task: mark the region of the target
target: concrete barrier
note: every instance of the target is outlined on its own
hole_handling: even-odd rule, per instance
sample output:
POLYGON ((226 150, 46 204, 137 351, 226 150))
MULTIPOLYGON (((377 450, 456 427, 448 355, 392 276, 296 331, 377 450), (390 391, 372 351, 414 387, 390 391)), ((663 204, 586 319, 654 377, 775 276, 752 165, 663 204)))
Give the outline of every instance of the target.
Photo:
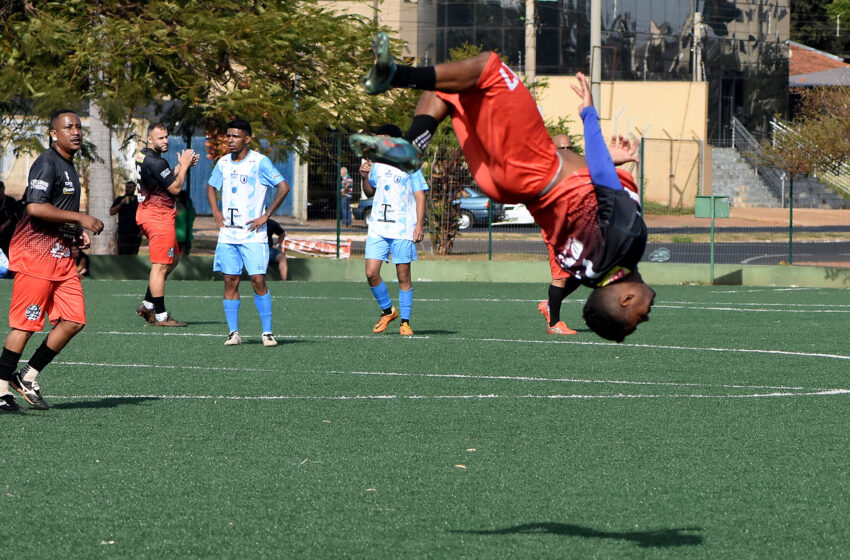
MULTIPOLYGON (((415 262, 412 267, 413 281, 418 282, 509 282, 546 284, 550 280, 548 264, 544 261, 519 262, 503 261, 451 261, 426 260, 415 262)), ((715 285, 828 287, 847 288, 850 284, 850 268, 802 266, 726 265, 715 264, 715 285)), ((301 258, 288 260, 290 281, 338 281, 365 282, 363 259, 335 260, 301 258)), ((640 264, 641 274, 649 284, 710 284, 710 268, 708 264, 647 263, 640 264)), ((147 279, 150 267, 147 256, 119 256, 91 255, 91 278, 96 279, 147 279)), ((221 280, 221 274, 212 272, 213 256, 190 256, 183 258, 170 277, 171 280, 221 280)), ((270 279, 279 279, 276 267, 269 267, 270 279)), ((391 268, 387 273, 388 277, 395 277, 391 268)))

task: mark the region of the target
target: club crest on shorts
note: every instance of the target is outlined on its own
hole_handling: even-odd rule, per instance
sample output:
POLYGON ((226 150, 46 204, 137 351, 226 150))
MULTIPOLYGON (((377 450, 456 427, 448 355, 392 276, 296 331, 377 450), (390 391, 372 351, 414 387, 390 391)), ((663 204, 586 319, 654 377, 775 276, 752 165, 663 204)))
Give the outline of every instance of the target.
POLYGON ((42 314, 42 310, 40 306, 35 304, 31 304, 26 308, 25 315, 26 319, 31 321, 35 321, 40 318, 41 314, 42 314))
POLYGON ((175 254, 175 250, 174 247, 169 248, 169 249, 167 254, 169 258, 173 258, 175 254))

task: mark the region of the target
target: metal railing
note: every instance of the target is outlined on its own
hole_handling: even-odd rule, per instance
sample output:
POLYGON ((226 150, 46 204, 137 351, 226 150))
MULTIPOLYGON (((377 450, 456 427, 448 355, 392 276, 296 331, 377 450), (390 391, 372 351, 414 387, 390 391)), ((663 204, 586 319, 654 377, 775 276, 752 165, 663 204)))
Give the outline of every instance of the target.
POLYGON ((777 168, 762 165, 761 156, 762 149, 759 141, 733 116, 731 120, 732 136, 732 147, 753 167, 755 172, 763 179, 765 183, 782 202, 783 208, 787 200, 786 188, 787 182, 787 177, 785 173, 777 168))
MULTIPOLYGON (((850 165, 843 161, 837 161, 824 168, 816 169, 814 176, 826 183, 846 196, 850 196, 850 165)), ((770 123, 771 129, 773 134, 779 133, 786 134, 798 134, 795 130, 785 123, 774 118, 770 123)))

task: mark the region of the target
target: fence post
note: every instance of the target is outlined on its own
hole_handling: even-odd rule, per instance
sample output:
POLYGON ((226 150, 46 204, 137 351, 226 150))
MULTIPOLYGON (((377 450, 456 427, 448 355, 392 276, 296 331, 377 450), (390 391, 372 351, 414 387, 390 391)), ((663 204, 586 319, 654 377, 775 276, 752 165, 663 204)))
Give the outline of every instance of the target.
POLYGON ((731 124, 732 131, 731 146, 733 149, 736 148, 735 141, 736 136, 735 131, 736 133, 735 120, 733 116, 733 120, 731 124))
POLYGON ((492 206, 493 202, 492 201, 488 205, 488 260, 492 261, 493 249, 493 210, 492 206))
POLYGON ((645 160, 644 156, 645 146, 645 137, 642 136, 640 140, 640 174, 639 178, 640 180, 640 193, 639 193, 642 212, 644 211, 644 193, 645 189, 644 186, 645 184, 644 179, 645 160))
POLYGON ((336 259, 340 259, 341 225, 341 206, 342 202, 341 189, 341 168, 342 164, 341 160, 342 144, 342 135, 337 131, 337 160, 336 179, 337 183, 336 194, 337 205, 336 220, 336 259))
POLYGON ((789 180, 789 244, 788 249, 789 261, 789 265, 793 265, 793 182, 793 175, 789 180))

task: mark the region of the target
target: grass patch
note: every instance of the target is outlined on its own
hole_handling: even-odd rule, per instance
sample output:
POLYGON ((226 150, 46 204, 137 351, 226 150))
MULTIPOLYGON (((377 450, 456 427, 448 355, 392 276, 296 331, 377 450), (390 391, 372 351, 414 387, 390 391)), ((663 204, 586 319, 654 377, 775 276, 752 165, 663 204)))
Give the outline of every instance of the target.
MULTIPOLYGON (((126 281, 85 281, 89 324, 39 377, 50 411, 2 415, 4 442, 0 464, 7 475, 0 497, 6 541, 24 527, 27 538, 14 540, 15 553, 28 558, 298 557, 315 558, 639 558, 841 557, 848 547, 850 449, 846 444, 848 395, 846 325, 850 296, 847 290, 659 286, 653 317, 622 345, 606 343, 588 332, 579 319, 585 288, 566 301, 562 317, 580 333, 569 338, 547 335, 536 303, 546 295, 545 284, 416 283, 411 337, 399 337, 395 321, 382 336, 370 333, 379 311, 369 289, 360 283, 271 283, 278 348, 264 348, 248 282, 242 283, 241 346, 225 348, 226 327, 221 306, 222 282, 168 282, 168 310, 191 325, 186 329, 159 329, 145 325, 133 312, 146 283, 126 281)), ((40 333, 30 341, 25 358, 44 340, 40 333)), ((8 303, 12 283, 1 283, 0 290, 8 303)))

